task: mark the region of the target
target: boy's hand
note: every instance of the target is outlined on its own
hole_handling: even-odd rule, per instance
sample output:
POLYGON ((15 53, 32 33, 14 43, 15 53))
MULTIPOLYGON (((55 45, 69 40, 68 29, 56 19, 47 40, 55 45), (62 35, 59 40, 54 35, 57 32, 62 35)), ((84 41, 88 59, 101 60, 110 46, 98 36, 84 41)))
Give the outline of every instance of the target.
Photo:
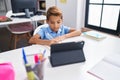
POLYGON ((55 40, 53 39, 51 40, 50 41, 48 45, 59 43, 55 40))
POLYGON ((60 36, 53 39, 54 40, 57 42, 59 42, 65 39, 65 34, 64 36, 60 36))
POLYGON ((49 45, 54 44, 56 44, 65 39, 65 36, 60 36, 58 37, 57 37, 51 40, 50 41, 49 45))
POLYGON ((48 41, 45 43, 43 43, 49 46, 53 44, 57 44, 58 43, 66 38, 66 35, 62 35, 64 36, 61 36, 54 38, 50 40, 46 40, 48 41))

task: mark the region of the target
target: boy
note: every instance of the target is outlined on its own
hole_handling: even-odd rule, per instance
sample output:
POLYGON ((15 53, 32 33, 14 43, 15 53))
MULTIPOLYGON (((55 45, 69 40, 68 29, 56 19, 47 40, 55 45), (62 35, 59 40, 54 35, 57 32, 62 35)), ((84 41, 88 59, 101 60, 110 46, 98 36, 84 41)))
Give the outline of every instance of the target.
POLYGON ((74 36, 78 36, 82 33, 81 32, 80 30, 76 30, 72 28, 62 25, 63 18, 62 11, 55 6, 53 6, 49 8, 47 12, 47 21, 46 19, 47 24, 41 26, 45 26, 41 28, 39 32, 32 37, 31 38, 29 41, 30 44, 36 44, 45 45, 49 45, 57 43, 67 38, 74 37, 74 36))

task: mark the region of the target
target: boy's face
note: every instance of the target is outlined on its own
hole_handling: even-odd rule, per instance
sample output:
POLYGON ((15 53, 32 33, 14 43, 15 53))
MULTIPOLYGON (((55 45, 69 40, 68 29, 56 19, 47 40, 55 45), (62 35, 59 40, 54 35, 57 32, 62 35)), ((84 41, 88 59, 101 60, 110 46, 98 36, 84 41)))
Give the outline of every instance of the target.
POLYGON ((51 16, 50 16, 48 21, 47 19, 47 22, 52 30, 55 32, 57 32, 59 29, 62 23, 62 20, 60 16, 51 16))

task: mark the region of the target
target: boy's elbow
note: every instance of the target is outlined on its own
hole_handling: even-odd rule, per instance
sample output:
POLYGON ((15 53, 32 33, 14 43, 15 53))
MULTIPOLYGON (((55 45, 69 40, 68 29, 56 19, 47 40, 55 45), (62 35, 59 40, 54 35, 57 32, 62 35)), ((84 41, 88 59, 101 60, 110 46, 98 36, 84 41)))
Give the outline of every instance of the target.
POLYGON ((31 37, 28 42, 29 44, 33 44, 32 43, 31 37))
POLYGON ((79 35, 83 34, 82 33, 80 29, 79 31, 79 35))
POLYGON ((35 42, 34 43, 34 38, 31 37, 28 42, 30 44, 34 44, 35 42))
POLYGON ((76 32, 79 37, 82 33, 81 30, 77 30, 76 32))

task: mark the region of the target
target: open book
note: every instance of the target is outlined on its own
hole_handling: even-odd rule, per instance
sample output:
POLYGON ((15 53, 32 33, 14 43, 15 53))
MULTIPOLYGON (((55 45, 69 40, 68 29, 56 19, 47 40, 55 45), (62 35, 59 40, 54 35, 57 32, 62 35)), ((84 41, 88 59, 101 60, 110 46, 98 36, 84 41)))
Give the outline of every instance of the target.
POLYGON ((93 69, 88 70, 88 73, 96 77, 101 80, 117 80, 115 79, 120 80, 120 54, 112 54, 110 55, 109 55, 103 59, 101 60, 103 61, 101 61, 92 68, 93 69))
POLYGON ((95 31, 86 31, 88 32, 84 32, 83 34, 88 37, 96 40, 100 40, 105 38, 107 37, 99 32, 95 31))

